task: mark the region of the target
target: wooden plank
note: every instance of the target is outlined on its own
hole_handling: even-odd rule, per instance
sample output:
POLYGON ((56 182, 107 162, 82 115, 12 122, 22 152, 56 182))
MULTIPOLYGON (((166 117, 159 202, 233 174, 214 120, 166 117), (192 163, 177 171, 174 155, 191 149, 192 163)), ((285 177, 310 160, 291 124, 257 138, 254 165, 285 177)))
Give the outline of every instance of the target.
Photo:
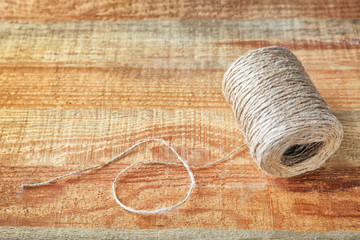
POLYGON ((226 69, 233 61, 246 52, 256 47, 267 46, 278 43, 293 50, 307 68, 335 69, 359 69, 359 49, 360 20, 316 19, 298 19, 266 20, 225 20, 207 21, 203 20, 185 21, 128 21, 118 22, 22 23, 0 23, 2 43, 0 47, 0 66, 56 66, 63 65, 67 66, 124 67, 145 68, 226 69))
MULTIPOLYGON (((197 186, 189 202, 170 213, 151 216, 132 214, 119 207, 111 197, 111 184, 118 171, 133 162, 154 159, 176 160, 165 147, 152 143, 127 156, 124 160, 107 167, 61 181, 53 185, 35 189, 21 190, 22 183, 44 180, 74 170, 106 161, 138 140, 151 137, 161 137, 170 141, 191 164, 204 164, 220 157, 243 142, 230 110, 197 110, 121 110, 1 110, 1 170, 0 187, 2 191, 0 210, 0 225, 11 226, 25 226, 141 229, 150 228, 189 228, 248 229, 273 229, 303 231, 359 230, 360 202, 358 196, 360 185, 360 164, 358 160, 360 155, 360 111, 336 111, 336 115, 344 125, 345 138, 339 151, 319 170, 308 175, 287 179, 269 177, 259 170, 251 158, 247 149, 235 155, 228 161, 210 168, 195 171, 197 186)), ((122 187, 118 192, 124 202, 134 207, 147 208, 165 207, 182 199, 186 193, 189 181, 185 170, 181 167, 143 166, 133 170, 118 181, 122 187)))
POLYGON ((65 228, 22 227, 0 227, 3 239, 14 239, 23 238, 28 239, 32 238, 41 240, 42 239, 48 240, 51 235, 51 238, 80 239, 101 239, 105 238, 114 239, 148 239, 153 240, 166 239, 192 239, 195 235, 197 239, 258 239, 269 238, 294 240, 299 239, 355 239, 360 237, 360 232, 352 231, 336 231, 321 233, 323 232, 302 232, 271 230, 267 231, 261 230, 231 230, 209 229, 173 229, 155 230, 151 229, 141 230, 135 229, 131 230, 117 229, 101 229, 97 228, 93 229, 65 228))
POLYGON ((29 1, 13 0, 0 2, 0 21, 82 21, 86 20, 97 21, 142 20, 149 19, 249 19, 266 18, 270 19, 279 18, 360 18, 360 5, 358 0, 327 0, 323 1, 301 0, 292 1, 272 0, 261 1, 251 0, 243 0, 239 1, 233 0, 212 1, 190 0, 181 0, 177 1, 165 0, 148 0, 134 1, 124 0, 118 1, 104 0, 96 1, 84 0, 70 1, 66 0, 54 1, 49 0, 41 1, 29 1))
MULTIPOLYGON (((0 67, 0 101, 2 109, 95 109, 99 108, 116 110, 137 108, 148 109, 209 109, 230 109, 228 104, 223 96, 221 87, 224 70, 220 69, 212 69, 208 70, 153 68, 110 67, 106 68, 92 67, 0 67)), ((316 70, 311 68, 308 72, 319 91, 332 109, 360 109, 360 69, 322 69, 318 66, 316 70)))
MULTIPOLYGON (((215 158, 227 153, 242 143, 243 138, 233 117, 233 113, 228 109, 225 115, 223 110, 203 110, 199 111, 191 110, 148 110, 142 109, 113 111, 105 110, 61 110, 0 110, 1 130, 1 154, 1 161, 2 165, 19 166, 56 165, 63 166, 85 164, 95 164, 111 157, 140 140, 150 138, 164 138, 183 146, 179 151, 189 154, 194 154, 189 161, 202 161, 203 157, 215 158), (207 151, 211 145, 218 148, 214 153, 207 151), (221 145, 224 139, 229 143, 221 145)), ((143 158, 149 157, 144 153, 143 158)), ((130 158, 130 162, 137 159, 130 158)))

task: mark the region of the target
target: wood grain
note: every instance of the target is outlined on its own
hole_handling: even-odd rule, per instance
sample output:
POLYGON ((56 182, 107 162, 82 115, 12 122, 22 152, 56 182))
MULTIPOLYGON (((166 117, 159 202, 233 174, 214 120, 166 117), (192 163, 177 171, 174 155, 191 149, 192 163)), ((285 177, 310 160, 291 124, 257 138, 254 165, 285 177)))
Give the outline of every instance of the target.
POLYGON ((213 21, 199 20, 179 21, 175 20, 153 21, 97 22, 13 23, 0 23, 2 42, 0 46, 0 66, 34 66, 117 67, 181 69, 220 69, 224 71, 238 57, 251 49, 278 43, 292 49, 307 68, 332 69, 359 69, 358 52, 360 28, 360 20, 340 19, 296 19, 274 20, 217 20, 213 21))
MULTIPOLYGON (((294 230, 298 232, 344 230, 358 231, 360 227, 360 55, 360 4, 358 0, 318 1, 180 1, 28 1, 4 0, 0 4, 0 226, 124 229, 213 228, 220 229, 294 230), (133 162, 153 159, 177 161, 168 149, 158 144, 147 144, 115 164, 70 178, 42 188, 22 190, 20 184, 45 180, 78 169, 107 161, 136 142, 150 138, 163 138, 171 142, 190 164, 203 165, 223 156, 245 141, 221 92, 221 83, 224 72, 235 59, 250 49, 279 44, 292 50, 303 64, 322 95, 344 126, 345 133, 341 148, 321 169, 303 176, 287 179, 269 177, 258 169, 246 148, 226 161, 211 168, 195 171, 197 186, 189 202, 169 213, 153 216, 132 214, 119 207, 111 197, 111 183, 118 172, 133 162)), ((135 168, 119 180, 117 191, 123 201, 133 207, 146 208, 164 207, 176 203, 185 196, 189 181, 185 170, 180 167, 165 167, 160 165, 135 168)))
POLYGON ((313 232, 295 232, 291 230, 284 231, 276 230, 233 230, 211 229, 165 229, 161 230, 149 229, 144 229, 140 230, 136 229, 129 230, 119 229, 106 229, 96 228, 92 229, 78 228, 55 228, 33 227, 0 227, 3 239, 25 238, 28 239, 30 238, 42 240, 46 240, 50 238, 56 239, 60 238, 71 239, 101 239, 106 238, 115 239, 141 239, 154 240, 181 239, 189 239, 195 236, 198 239, 261 239, 267 237, 278 239, 355 239, 360 237, 360 232, 352 231, 313 232))
POLYGON ((83 20, 100 21, 136 20, 155 19, 247 19, 268 18, 268 19, 279 18, 359 18, 360 14, 360 5, 358 0, 326 0, 322 1, 302 0, 289 1, 273 0, 260 1, 252 0, 243 0, 239 1, 235 0, 210 1, 194 0, 181 0, 177 1, 165 0, 122 0, 118 1, 108 0, 100 0, 95 2, 88 0, 57 0, 59 1, 45 0, 24 1, 16 0, 5 0, 0 3, 0 21, 85 21, 83 20))
MULTIPOLYGON (((177 69, 132 68, 128 67, 110 68, 89 67, 85 68, 71 67, 2 67, 0 77, 0 98, 1 106, 6 109, 52 109, 56 108, 67 109, 103 109, 116 110, 136 108, 167 109, 228 109, 228 105, 222 95, 221 84, 224 71, 216 69, 209 70, 177 69)), ((359 80, 360 69, 348 69, 344 70, 332 69, 326 70, 312 69, 308 71, 319 91, 332 109, 360 109, 360 84, 359 80)))

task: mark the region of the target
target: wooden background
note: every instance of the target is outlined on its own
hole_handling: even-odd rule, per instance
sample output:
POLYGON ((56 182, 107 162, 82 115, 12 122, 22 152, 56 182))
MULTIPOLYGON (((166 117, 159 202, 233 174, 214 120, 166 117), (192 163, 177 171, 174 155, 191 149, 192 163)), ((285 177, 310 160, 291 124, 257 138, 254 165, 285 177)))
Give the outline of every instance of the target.
MULTIPOLYGON (((130 1, 90 0, 68 1, 40 1, 0 0, 0 225, 69 228, 165 229, 176 228, 251 229, 267 230, 272 229, 302 231, 360 230, 360 2, 356 0, 316 1, 311 0, 291 1, 268 0, 263 2, 226 0, 222 1, 162 0, 130 1), (270 45, 279 45, 291 49, 300 59, 322 95, 344 126, 345 136, 339 151, 320 169, 304 176, 287 179, 269 177, 259 170, 246 148, 226 161, 211 168, 195 171, 197 186, 189 201, 173 211, 158 215, 139 215, 127 212, 117 205, 111 194, 111 183, 119 171, 135 161, 154 160, 177 161, 167 148, 157 144, 147 144, 113 165, 76 176, 42 188, 23 190, 20 184, 41 181, 75 170, 107 161, 131 145, 143 139, 162 138, 169 140, 190 164, 199 165, 215 161, 244 142, 232 113, 221 92, 222 76, 233 60, 250 50, 270 45)), ((177 202, 185 196, 189 182, 186 172, 182 167, 144 166, 132 170, 119 179, 118 193, 124 203, 136 208, 151 209, 168 206, 177 202)))

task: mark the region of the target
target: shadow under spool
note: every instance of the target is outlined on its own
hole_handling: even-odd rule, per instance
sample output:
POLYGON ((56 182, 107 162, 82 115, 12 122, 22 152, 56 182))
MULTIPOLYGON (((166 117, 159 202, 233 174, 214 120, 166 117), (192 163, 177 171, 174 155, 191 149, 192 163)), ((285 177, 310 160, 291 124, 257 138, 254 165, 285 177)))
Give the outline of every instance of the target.
POLYGON ((252 156, 262 170, 271 175, 283 177, 290 177, 317 169, 339 148, 343 135, 342 125, 331 112, 329 108, 313 84, 301 63, 291 51, 281 47, 267 47, 251 51, 237 59, 225 73, 223 81, 223 94, 231 105, 238 123, 244 135, 252 156))

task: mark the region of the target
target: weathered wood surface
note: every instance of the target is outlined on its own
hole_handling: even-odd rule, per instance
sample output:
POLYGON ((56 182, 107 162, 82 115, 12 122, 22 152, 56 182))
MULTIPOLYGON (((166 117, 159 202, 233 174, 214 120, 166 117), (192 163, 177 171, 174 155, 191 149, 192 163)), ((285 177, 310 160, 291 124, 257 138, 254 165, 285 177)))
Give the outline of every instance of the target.
MULTIPOLYGON (((267 230, 271 229, 304 231, 360 230, 360 1, 305 1, 281 3, 274 1, 235 4, 234 0, 204 5, 195 1, 147 1, 115 3, 103 1, 93 3, 65 1, 52 4, 48 1, 1 1, 0 6, 0 121, 0 226, 28 226, 47 227, 149 229, 184 228, 250 229, 267 230), (149 144, 130 154, 118 163, 41 188, 22 190, 20 184, 48 179, 78 169, 104 162, 140 140, 151 138, 168 139, 191 164, 202 165, 219 158, 243 143, 243 137, 221 92, 222 76, 229 64, 248 50, 269 45, 281 45, 293 50, 302 62, 322 95, 344 126, 345 136, 339 151, 319 170, 303 176, 290 179, 272 178, 258 170, 247 149, 236 154, 227 161, 211 168, 194 171, 197 183, 194 193, 187 203, 169 213, 152 216, 132 214, 119 207, 111 197, 111 184, 118 171, 136 161, 155 159, 175 161, 169 150, 157 144, 149 144)), ((185 196, 189 181, 185 170, 180 167, 144 166, 132 170, 119 180, 119 194, 124 202, 135 208, 158 208, 176 203, 185 196)))
POLYGON ((168 0, 121 0, 117 1, 109 0, 100 0, 95 2, 90 0, 36 0, 30 1, 8 0, 3 0, 0 4, 0 20, 5 21, 85 21, 83 20, 100 21, 136 20, 155 19, 180 19, 184 20, 191 19, 255 19, 264 18, 268 19, 281 18, 347 18, 352 19, 359 18, 360 14, 360 5, 358 0, 324 0, 320 1, 306 0, 267 0, 263 1, 251 0, 230 0, 214 1, 192 0, 180 0, 176 1, 168 0))

